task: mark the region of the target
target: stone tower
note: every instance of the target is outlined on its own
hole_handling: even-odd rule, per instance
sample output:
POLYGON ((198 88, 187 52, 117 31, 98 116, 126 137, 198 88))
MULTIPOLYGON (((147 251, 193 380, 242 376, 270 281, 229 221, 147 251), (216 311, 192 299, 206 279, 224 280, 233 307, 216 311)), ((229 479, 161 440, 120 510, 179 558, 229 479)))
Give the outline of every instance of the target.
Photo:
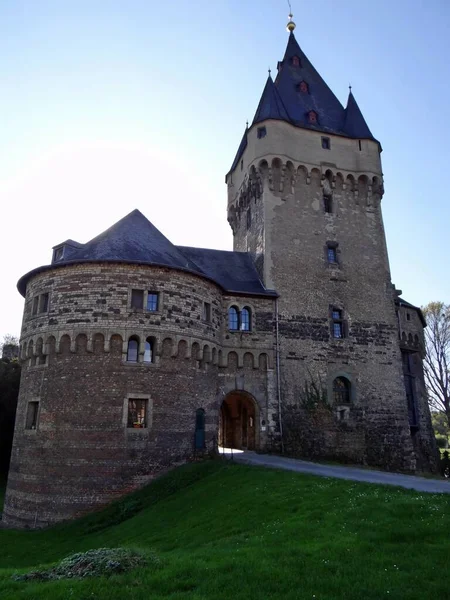
MULTIPOLYGON (((395 289, 392 285, 381 208, 383 181, 380 154, 381 146, 369 129, 351 90, 345 109, 302 51, 293 33, 294 23, 290 20, 288 45, 274 82, 269 75, 252 123, 246 130, 226 181, 228 186, 228 218, 234 234, 234 250, 251 252, 264 285, 279 294, 277 313, 279 380, 282 401, 285 445, 289 451, 359 461, 405 470, 414 469, 418 465, 413 437, 417 437, 410 425, 402 371, 395 289)), ((428 465, 433 459, 433 445, 428 410, 423 401, 427 432, 422 438, 428 465)))

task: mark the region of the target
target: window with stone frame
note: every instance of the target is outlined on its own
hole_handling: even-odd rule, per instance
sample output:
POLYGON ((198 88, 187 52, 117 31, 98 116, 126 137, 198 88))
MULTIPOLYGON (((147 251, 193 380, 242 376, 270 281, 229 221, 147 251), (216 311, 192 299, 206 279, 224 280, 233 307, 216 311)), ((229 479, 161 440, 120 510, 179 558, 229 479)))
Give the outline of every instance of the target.
POLYGON ((331 334, 334 339, 342 339, 346 337, 346 332, 347 326, 342 309, 334 307, 330 307, 331 325, 331 334))
POLYGON ((333 384, 333 401, 336 406, 350 404, 351 398, 351 385, 349 380, 345 377, 339 376, 334 379, 333 384))
POLYGON ((49 293, 45 293, 40 295, 39 300, 39 313, 43 313, 48 312, 49 300, 49 293))
POLYGON ((207 302, 203 302, 203 313, 202 315, 203 321, 207 322, 211 322, 211 304, 207 302))
POLYGON ((148 311, 155 312, 159 311, 159 293, 155 292, 148 291, 147 299, 147 303, 146 307, 148 311))
POLYGON ((38 425, 39 401, 32 401, 28 402, 25 428, 29 430, 36 430, 38 425))
POLYGON ((127 362, 134 363, 138 363, 139 349, 139 338, 136 336, 131 336, 128 341, 127 350, 127 362))
POLYGON ((229 330, 232 331, 238 331, 239 329, 239 311, 237 307, 233 306, 229 308, 228 315, 228 322, 229 330))
POLYGON ((146 340, 144 348, 144 352, 143 361, 145 363, 153 363, 154 361, 154 351, 155 343, 153 338, 148 337, 146 340))
POLYGON ((131 292, 131 308, 139 309, 143 309, 144 303, 144 290, 136 289, 132 289, 131 292))
POLYGON ((128 398, 128 405, 127 428, 148 428, 148 399, 132 398, 128 398))
POLYGON ((39 303, 39 296, 35 296, 33 299, 32 310, 32 314, 33 316, 37 314, 38 313, 39 303))
POLYGON ((322 137, 321 140, 321 144, 323 149, 327 149, 330 150, 331 146, 330 138, 328 137, 322 137))
POLYGON ((240 330, 243 331, 251 331, 251 311, 249 307, 244 307, 241 312, 240 317, 240 330))

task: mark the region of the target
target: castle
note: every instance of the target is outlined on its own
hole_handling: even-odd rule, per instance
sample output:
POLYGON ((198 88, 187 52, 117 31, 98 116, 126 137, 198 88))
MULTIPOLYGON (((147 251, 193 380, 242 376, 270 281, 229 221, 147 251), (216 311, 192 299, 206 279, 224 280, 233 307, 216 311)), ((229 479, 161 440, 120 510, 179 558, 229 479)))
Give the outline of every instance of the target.
POLYGON ((3 520, 13 526, 42 526, 82 514, 140 486, 166 469, 221 446, 338 460, 409 472, 436 469, 436 454, 422 371, 424 317, 420 310, 402 299, 391 282, 381 208, 383 185, 379 142, 371 133, 351 91, 345 109, 319 75, 297 43, 291 17, 286 51, 274 81, 269 75, 251 126, 246 128, 226 181, 228 189, 228 218, 234 237, 234 252, 174 246, 137 209, 84 245, 70 239, 54 247, 51 264, 34 269, 21 278, 17 287, 26 300, 19 348, 23 371, 3 520))

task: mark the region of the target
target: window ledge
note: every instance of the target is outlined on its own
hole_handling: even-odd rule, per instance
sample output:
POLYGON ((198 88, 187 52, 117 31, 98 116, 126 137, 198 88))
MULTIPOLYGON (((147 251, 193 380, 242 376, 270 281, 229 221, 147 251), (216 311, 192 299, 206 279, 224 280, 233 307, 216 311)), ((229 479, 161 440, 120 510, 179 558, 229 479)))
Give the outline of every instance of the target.
POLYGON ((228 333, 233 334, 254 334, 255 332, 255 330, 228 330, 228 333))
POLYGON ((122 365, 129 367, 147 367, 152 368, 157 366, 159 365, 155 362, 134 362, 122 361, 122 365))

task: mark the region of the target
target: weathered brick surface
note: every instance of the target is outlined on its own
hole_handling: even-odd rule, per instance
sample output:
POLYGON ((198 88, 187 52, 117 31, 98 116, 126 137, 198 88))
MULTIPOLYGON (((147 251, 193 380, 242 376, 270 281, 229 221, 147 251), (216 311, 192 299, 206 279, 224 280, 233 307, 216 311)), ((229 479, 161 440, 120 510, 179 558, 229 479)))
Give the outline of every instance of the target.
POLYGON ((161 472, 194 456, 195 413, 199 407, 205 410, 206 449, 212 450, 217 443, 220 405, 229 392, 245 389, 256 401, 258 446, 266 446, 266 433, 260 433, 259 421, 268 421, 273 392, 273 299, 226 297, 215 284, 192 275, 154 267, 88 264, 55 269, 35 276, 28 285, 21 341, 23 370, 10 472, 4 514, 4 522, 14 525, 38 526, 69 518, 100 505, 142 484, 161 472), (147 429, 131 429, 126 426, 126 397, 147 396, 151 402, 151 426, 147 429), (156 363, 126 363, 126 342, 131 335, 138 335, 143 342, 148 335, 156 339, 156 363), (227 331, 227 311, 230 304, 252 307, 254 327, 251 333, 227 331), (161 303, 157 314, 129 308, 131 288, 159 291, 161 303), (38 427, 34 430, 25 429, 28 401, 40 400, 38 427), (31 315, 34 296, 48 292, 50 297, 48 314, 31 315), (211 303, 211 324, 202 320, 203 301, 211 303))

